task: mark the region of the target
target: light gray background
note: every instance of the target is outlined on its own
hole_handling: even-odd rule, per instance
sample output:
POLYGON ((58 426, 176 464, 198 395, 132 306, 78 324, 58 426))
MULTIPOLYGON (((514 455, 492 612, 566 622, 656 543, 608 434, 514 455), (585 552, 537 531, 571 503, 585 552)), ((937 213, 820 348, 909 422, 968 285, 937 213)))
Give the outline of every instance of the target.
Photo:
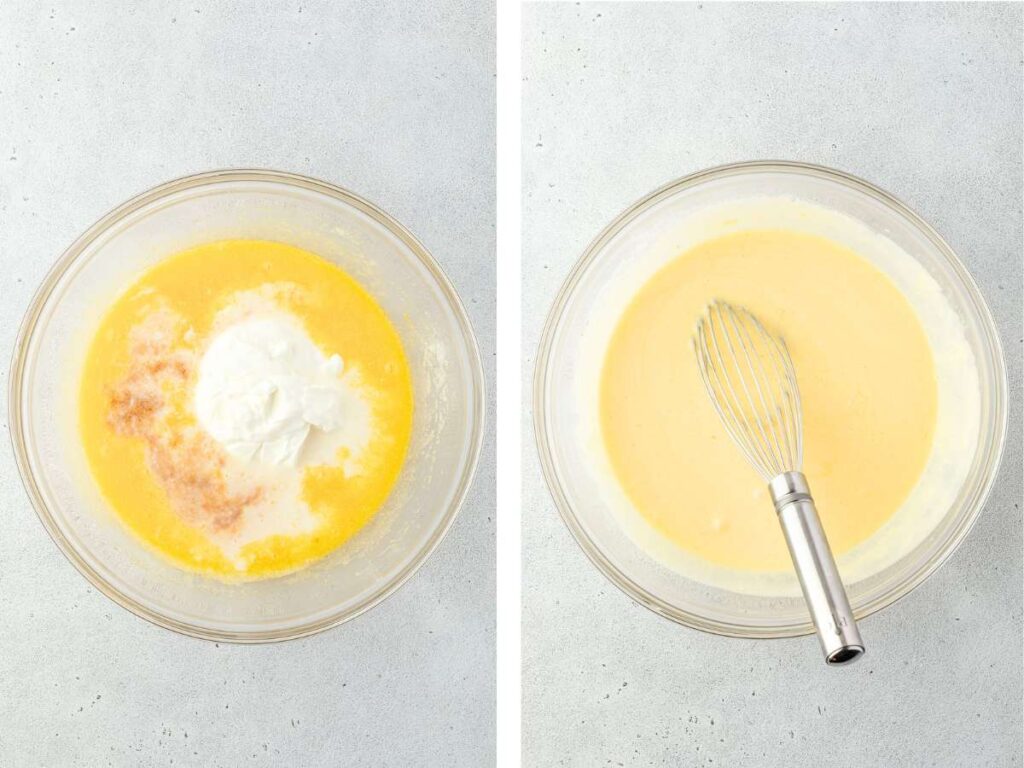
MULTIPOLYGON (((308 174, 348 187, 384 207, 420 237, 451 277, 466 304, 481 346, 489 392, 494 392, 494 16, 491 3, 432 0, 426 3, 296 3, 190 2, 21 1, 0 3, 0 346, 7 359, 24 309, 46 270, 78 234, 113 206, 157 183, 188 173, 224 166, 264 166, 308 174)), ((477 766, 492 765, 494 749, 494 453, 488 437, 472 493, 445 541, 409 583, 370 613, 316 637, 264 647, 237 647, 183 638, 134 617, 91 589, 51 543, 25 497, 9 448, 0 449, 0 618, 0 766, 55 766, 477 766)))
POLYGON ((906 200, 947 238, 977 279, 999 325, 1009 372, 1010 422, 1007 448, 994 492, 970 536, 940 571, 906 599, 862 623, 870 654, 849 669, 825 669, 814 640, 744 641, 710 636, 675 625, 628 600, 590 564, 559 519, 540 474, 528 417, 524 417, 524 765, 911 767, 1010 766, 1021 764, 1022 527, 1021 523, 1022 5, 561 4, 529 5, 524 9, 524 373, 530 382, 541 325, 561 282, 590 239, 625 207, 665 181, 718 163, 777 157, 821 163, 861 175, 906 200))

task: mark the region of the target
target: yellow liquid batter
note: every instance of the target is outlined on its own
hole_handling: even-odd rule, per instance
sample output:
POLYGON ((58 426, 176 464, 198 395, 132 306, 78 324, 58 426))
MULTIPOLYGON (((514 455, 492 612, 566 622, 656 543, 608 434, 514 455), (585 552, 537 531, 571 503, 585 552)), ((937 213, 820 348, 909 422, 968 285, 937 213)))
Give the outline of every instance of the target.
POLYGON ((80 433, 90 468, 106 500, 133 533, 181 567, 226 578, 257 578, 299 569, 337 548, 365 526, 386 499, 399 473, 410 437, 413 405, 410 373, 399 336, 380 306, 359 284, 338 267, 309 252, 275 242, 235 240, 208 244, 174 255, 148 270, 114 303, 104 317, 87 354, 80 387, 80 433), (359 459, 359 471, 350 475, 339 465, 299 467, 301 498, 317 521, 315 529, 298 535, 274 535, 246 544, 232 561, 207 534, 212 526, 228 527, 233 518, 245 513, 249 497, 225 489, 223 478, 224 457, 197 426, 190 398, 195 378, 192 362, 208 342, 216 315, 242 293, 261 292, 273 296, 274 304, 298 318, 308 335, 324 355, 340 354, 347 369, 356 369, 370 404, 372 433, 359 459), (121 394, 139 371, 140 359, 160 383, 160 408, 121 394), (172 317, 158 342, 167 344, 162 358, 153 357, 132 338, 138 328, 156 317, 172 317))
POLYGON ((788 231, 765 230, 736 233, 703 243, 662 268, 641 288, 619 320, 606 354, 600 388, 600 418, 605 447, 616 477, 635 508, 657 531, 681 548, 709 562, 735 570, 778 571, 790 568, 788 553, 766 487, 728 437, 704 389, 689 342, 696 322, 712 298, 747 307, 787 342, 797 371, 804 412, 804 468, 833 550, 838 556, 868 538, 897 511, 917 482, 930 454, 936 418, 937 388, 933 358, 925 333, 912 307, 887 276, 854 252, 821 237, 788 231))

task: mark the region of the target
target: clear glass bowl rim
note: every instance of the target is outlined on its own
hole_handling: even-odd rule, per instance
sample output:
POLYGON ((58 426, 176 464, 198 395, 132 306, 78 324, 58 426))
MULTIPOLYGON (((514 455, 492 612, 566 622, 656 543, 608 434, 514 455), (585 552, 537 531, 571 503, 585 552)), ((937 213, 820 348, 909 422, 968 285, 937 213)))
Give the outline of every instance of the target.
POLYGON ((977 313, 994 371, 993 409, 995 418, 995 437, 984 460, 985 471, 982 480, 943 547, 911 577, 856 611, 859 620, 900 600, 932 575, 958 547, 978 518, 996 480, 1005 444, 1007 425, 1007 383, 1004 356, 995 323, 975 281, 945 240, 921 217, 890 193, 857 176, 816 164, 783 160, 753 160, 718 165, 678 178, 650 192, 622 212, 589 243, 563 283, 548 314, 539 343, 533 384, 534 432, 543 475, 560 516, 581 549, 606 578, 636 602, 677 623, 709 633, 739 638, 781 638, 813 634, 811 622, 765 627, 744 626, 715 620, 677 607, 653 595, 623 573, 586 533, 568 500, 555 464, 548 425, 547 380, 553 344, 564 314, 583 275, 608 242, 638 215, 679 191, 719 178, 755 173, 785 173, 822 178, 861 192, 885 205, 914 225, 934 244, 960 282, 977 313))
POLYGON ((446 274, 422 243, 398 221, 371 202, 337 185, 291 172, 268 169, 230 168, 202 172, 167 181, 135 196, 105 214, 69 246, 46 275, 30 303, 21 324, 12 355, 8 399, 11 440, 23 486, 43 526, 62 554, 100 593, 141 618, 181 634, 203 639, 240 643, 267 643, 307 636, 344 623, 374 607, 405 584, 434 551, 450 529, 474 478, 483 439, 486 395, 479 348, 463 303, 446 274), (319 620, 279 630, 243 632, 211 629, 175 620, 130 598, 96 572, 80 555, 55 521, 39 489, 39 479, 34 474, 26 440, 23 401, 23 379, 37 322, 55 287, 89 245, 134 212, 180 192, 232 182, 256 182, 308 190, 331 197, 372 218, 403 242, 436 280, 461 331, 470 362, 473 396, 469 450, 454 496, 435 530, 407 566, 359 603, 319 620))

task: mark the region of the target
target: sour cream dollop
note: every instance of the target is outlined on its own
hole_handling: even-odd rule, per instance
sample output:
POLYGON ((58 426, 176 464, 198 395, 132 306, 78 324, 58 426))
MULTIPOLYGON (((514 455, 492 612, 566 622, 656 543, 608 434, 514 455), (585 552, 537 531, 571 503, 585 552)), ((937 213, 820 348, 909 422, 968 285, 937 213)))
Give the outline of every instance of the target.
POLYGON ((299 322, 284 312, 268 316, 251 317, 225 327, 211 340, 200 361, 194 396, 195 411, 201 426, 232 455, 244 461, 283 466, 295 466, 316 461, 330 461, 330 452, 347 445, 351 453, 367 441, 369 424, 368 407, 344 371, 344 363, 338 355, 325 356, 311 340, 299 322))

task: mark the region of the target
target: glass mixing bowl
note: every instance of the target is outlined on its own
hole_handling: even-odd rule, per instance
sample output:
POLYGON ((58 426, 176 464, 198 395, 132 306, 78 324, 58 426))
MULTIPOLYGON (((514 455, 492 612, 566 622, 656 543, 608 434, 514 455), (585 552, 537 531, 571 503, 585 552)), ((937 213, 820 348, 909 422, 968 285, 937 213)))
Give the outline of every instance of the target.
MULTIPOLYGON (((1006 431, 1006 378, 1002 355, 992 318, 972 278, 943 239, 918 216, 886 192, 850 175, 817 166, 785 162, 750 162, 708 169, 671 183, 644 198, 616 218, 587 248, 564 284, 549 315, 542 337, 534 385, 535 431, 545 478, 563 519, 586 554, 610 580, 638 602, 675 621, 705 631, 741 637, 785 637, 813 632, 807 609, 795 586, 787 594, 759 595, 702 582, 663 564, 631 538, 599 490, 602 482, 590 449, 580 438, 582 420, 594 418, 580 403, 577 378, 584 369, 584 339, 602 310, 610 286, 622 277, 621 267, 652 247, 671 247, 675 223, 712 206, 764 196, 781 196, 842 213, 892 241, 928 272, 954 310, 976 364, 979 387, 978 437, 968 471, 951 505, 913 549, 883 569, 846 585, 856 616, 861 618, 895 602, 935 571, 963 539, 981 510, 996 473, 1006 431)), ((681 329, 680 347, 688 351, 688 329, 681 329)))
POLYGON ((368 202, 338 187, 292 174, 257 169, 208 172, 166 183, 125 203, 92 226, 64 254, 44 280, 25 317, 14 352, 9 406, 12 440, 25 487, 44 526, 65 555, 97 589, 136 614, 162 626, 194 636, 239 642, 271 641, 309 634, 348 620, 380 602, 413 574, 448 531, 471 482, 481 443, 484 413, 483 380, 476 343, 465 311, 449 280, 429 253, 402 225, 368 202), (178 569, 140 543, 116 518, 93 483, 77 433, 77 373, 103 311, 142 271, 172 253, 201 243, 228 238, 268 239, 287 243, 312 251, 342 267, 373 294, 400 332, 411 368, 415 402, 413 432, 405 464, 385 505, 360 533, 328 557, 295 574, 263 581, 229 584, 178 569))

